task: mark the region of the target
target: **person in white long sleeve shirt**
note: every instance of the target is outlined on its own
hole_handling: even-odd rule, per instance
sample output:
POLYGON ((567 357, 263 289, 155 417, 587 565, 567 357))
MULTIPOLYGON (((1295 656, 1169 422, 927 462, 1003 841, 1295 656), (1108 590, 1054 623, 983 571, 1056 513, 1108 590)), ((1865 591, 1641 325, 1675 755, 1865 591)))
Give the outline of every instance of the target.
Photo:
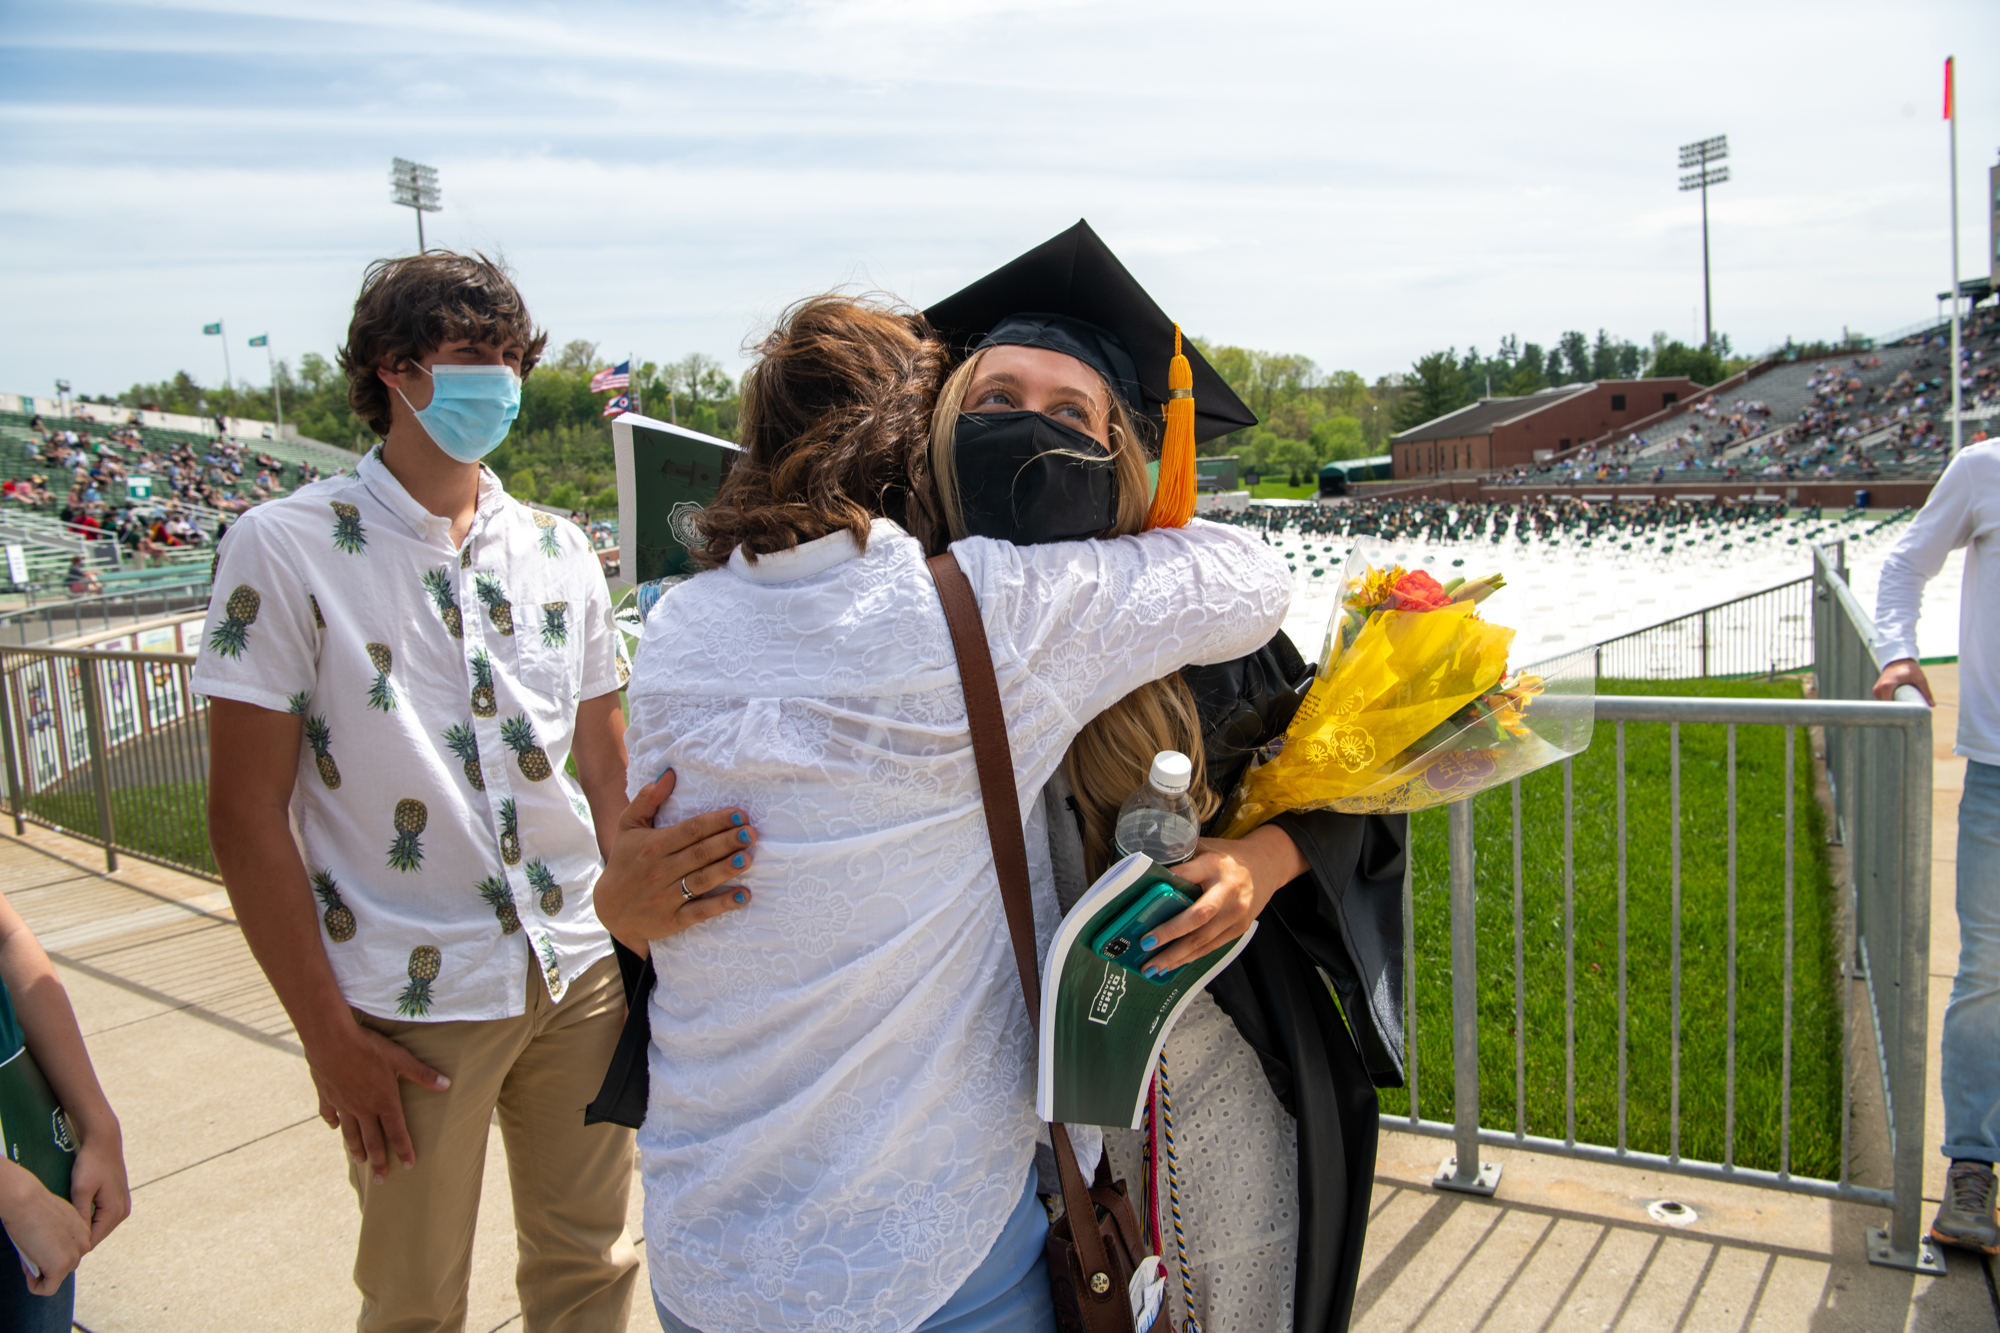
MULTIPOLYGON (((944 358, 917 325, 873 303, 826 296, 794 308, 763 347, 743 401, 744 458, 703 520, 709 551, 728 560, 667 593, 649 616, 630 688, 633 787, 671 766, 678 782, 662 820, 727 794, 756 823, 758 858, 741 877, 752 905, 651 946, 659 981, 651 1000, 650 1094, 641 1144, 650 1268, 661 1325, 671 1333, 768 1333, 803 1328, 1054 1330, 1041 1254, 1048 1221, 1032 1191, 1037 1120, 1030 1030, 994 870, 957 664, 923 546, 888 515, 925 503, 909 469, 920 464, 944 358)), ((1026 548, 975 536, 952 546, 976 593, 996 669, 1030 848, 1047 847, 1038 794, 1085 722, 1139 685, 1189 664, 1228 661, 1266 642, 1282 623, 1292 579, 1282 560, 1245 532, 1197 521, 1184 528, 1026 548)), ((1029 867, 1041 933, 1056 923, 1054 882, 1044 857, 1029 867)), ((598 903, 614 931, 624 903, 598 903)))
POLYGON ((1935 702, 1918 658, 1916 632, 1923 589, 1954 549, 1967 548, 1960 606, 1960 720, 1954 752, 1968 761, 1959 814, 1956 898, 1961 944, 1958 969, 1944 1022, 1940 1073, 1946 1121, 1942 1151, 1952 1160, 1943 1201, 1931 1233, 1936 1241, 2000 1254, 1993 1164, 2000 1159, 2000 441, 1967 447, 1948 465, 1925 507, 1889 554, 1881 578, 1876 609, 1877 660, 1886 663, 1873 692, 1885 701, 1907 684, 1935 702))

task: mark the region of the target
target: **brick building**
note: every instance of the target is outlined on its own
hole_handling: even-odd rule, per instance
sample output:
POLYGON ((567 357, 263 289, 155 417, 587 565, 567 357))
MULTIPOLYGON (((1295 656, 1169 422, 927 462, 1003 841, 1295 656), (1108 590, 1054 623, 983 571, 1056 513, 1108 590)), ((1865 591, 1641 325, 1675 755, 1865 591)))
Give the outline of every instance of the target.
POLYGON ((1658 412, 1699 392, 1702 387, 1684 377, 1603 381, 1563 386, 1527 396, 1487 398, 1391 437, 1390 445, 1396 479, 1468 473, 1487 473, 1533 463, 1658 412))

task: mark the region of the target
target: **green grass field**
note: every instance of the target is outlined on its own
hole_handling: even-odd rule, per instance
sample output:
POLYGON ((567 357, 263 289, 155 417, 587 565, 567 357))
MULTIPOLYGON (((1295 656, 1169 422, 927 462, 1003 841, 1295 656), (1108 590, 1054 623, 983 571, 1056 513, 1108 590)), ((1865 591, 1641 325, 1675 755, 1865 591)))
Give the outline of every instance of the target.
POLYGON ((1253 499, 1309 499, 1317 493, 1317 481, 1316 477, 1299 486, 1291 486, 1279 481, 1262 481, 1258 484, 1246 488, 1253 499))
MULTIPOLYGON (((1784 741, 1778 728, 1742 727, 1737 732, 1737 885, 1736 1164, 1776 1171, 1779 1162, 1784 956, 1784 741)), ((1681 728, 1681 1155, 1723 1161, 1727 1058, 1727 929, 1728 803, 1725 727, 1705 724, 1681 728)), ((1672 877, 1668 726, 1626 724, 1628 1062, 1627 1145, 1640 1151, 1670 1152, 1672 877)), ((1590 749, 1574 760, 1576 1135, 1581 1142, 1618 1144, 1616 726, 1599 723, 1590 749)), ((1839 1173, 1840 1029, 1831 883, 1806 731, 1795 734, 1793 1051, 1791 1171, 1831 1179, 1839 1173)), ((1521 856, 1527 1131, 1559 1139, 1566 1135, 1563 772, 1557 765, 1521 782, 1521 856)), ((1511 790, 1502 786, 1475 799, 1479 934, 1481 1123, 1505 1131, 1516 1126, 1511 790)), ((1412 817, 1420 1112, 1447 1122, 1452 1116, 1447 815, 1441 808, 1412 817)), ((1797 698, 1797 682, 1606 681, 1599 693, 1797 698)), ((1394 1089, 1383 1095, 1384 1116, 1408 1115, 1408 1092, 1394 1089)))
MULTIPOLYGON (((113 789, 113 814, 117 843, 138 853, 209 874, 217 873, 207 838, 205 782, 183 782, 113 789)), ((99 836, 96 793, 87 787, 80 790, 42 792, 28 798, 28 808, 37 818, 92 838, 99 836)))

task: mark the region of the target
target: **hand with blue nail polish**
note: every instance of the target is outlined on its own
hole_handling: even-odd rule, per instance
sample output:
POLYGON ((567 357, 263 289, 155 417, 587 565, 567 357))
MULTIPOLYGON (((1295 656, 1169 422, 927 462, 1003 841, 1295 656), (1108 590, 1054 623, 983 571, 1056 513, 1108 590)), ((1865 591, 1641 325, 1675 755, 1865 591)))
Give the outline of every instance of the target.
POLYGON ((653 823, 677 783, 670 767, 620 814, 604 869, 593 891, 599 921, 625 946, 643 954, 652 940, 665 938, 749 903, 749 891, 731 884, 751 865, 755 831, 740 810, 714 811, 660 827, 653 823))

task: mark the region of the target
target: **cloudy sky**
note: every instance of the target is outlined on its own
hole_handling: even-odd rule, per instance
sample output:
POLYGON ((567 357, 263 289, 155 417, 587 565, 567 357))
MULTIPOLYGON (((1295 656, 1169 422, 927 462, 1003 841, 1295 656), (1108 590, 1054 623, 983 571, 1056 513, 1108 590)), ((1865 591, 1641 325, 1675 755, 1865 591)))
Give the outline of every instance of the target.
POLYGON ((1942 56, 1960 56, 1963 269, 1985 271, 1987 170, 2000 146, 2000 6, 1989 0, 1648 5, 1117 0, 724 0, 639 5, 398 0, 0 0, 0 389, 47 393, 55 375, 98 393, 186 369, 208 383, 221 377, 220 345, 199 327, 225 317, 239 378, 265 379, 246 337, 267 330, 279 355, 333 350, 365 262, 415 246, 413 215, 386 200, 392 155, 436 165, 446 208, 426 221, 431 244, 504 252, 550 334, 661 360, 700 350, 738 365, 741 345, 791 299, 843 284, 881 287, 922 305, 1085 216, 1189 331, 1378 376, 1445 344, 1491 346, 1508 331, 1547 344, 1565 329, 1698 337, 1701 296, 1698 205, 1675 189, 1678 144, 1727 132, 1734 179, 1712 195, 1715 321, 1739 349, 1909 325, 1930 315, 1949 275, 1946 130, 1940 119, 1942 56))

